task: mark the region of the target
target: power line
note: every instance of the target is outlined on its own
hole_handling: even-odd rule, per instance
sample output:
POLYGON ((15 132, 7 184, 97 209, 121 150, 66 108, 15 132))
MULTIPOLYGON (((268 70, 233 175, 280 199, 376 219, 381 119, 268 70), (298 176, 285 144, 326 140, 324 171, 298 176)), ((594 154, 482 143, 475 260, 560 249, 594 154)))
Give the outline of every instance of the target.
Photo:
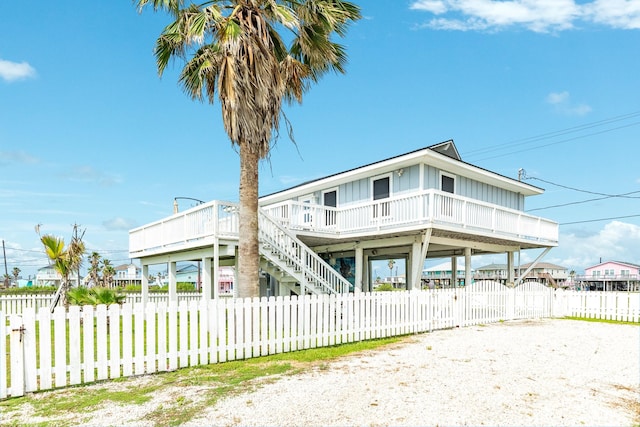
POLYGON ((640 214, 634 214, 636 215, 632 215, 613 217, 596 219, 579 221, 562 223, 559 223, 559 225, 568 225, 585 223, 596 222, 612 220, 621 219, 631 218, 636 217, 640 217, 640 214))
MULTIPOLYGON (((580 125, 556 131, 549 132, 534 136, 515 140, 508 142, 478 149, 465 152, 465 157, 472 157, 500 150, 504 148, 510 148, 517 146, 525 145, 573 133, 590 129, 617 122, 634 118, 640 116, 640 111, 633 112, 601 120, 580 125)), ((605 130, 600 132, 588 134, 556 142, 557 143, 565 142, 614 130, 638 124, 638 121, 634 123, 618 127, 605 130)), ((537 148, 541 148, 556 143, 526 149, 521 151, 525 151, 537 148)), ((516 151, 508 154, 520 152, 516 151)))
POLYGON ((624 196, 626 195, 640 193, 640 191, 636 191, 632 192, 626 193, 619 195, 608 196, 578 201, 565 203, 561 204, 538 208, 530 209, 526 212, 531 212, 541 210, 551 209, 552 208, 563 207, 597 201, 608 199, 614 197, 624 196))
POLYGON ((583 138, 590 136, 598 135, 610 132, 616 130, 633 126, 639 125, 640 121, 636 122, 622 126, 588 134, 578 136, 537 146, 520 150, 513 151, 508 153, 482 158, 475 161, 487 160, 506 156, 532 150, 537 149, 568 142, 583 138))
POLYGON ((526 171, 523 171, 522 175, 523 179, 529 179, 536 180, 552 185, 571 190, 584 193, 602 196, 605 196, 605 198, 615 198, 615 197, 636 199, 640 198, 636 196, 628 196, 631 194, 640 193, 640 191, 636 191, 628 193, 616 194, 610 194, 595 192, 587 190, 584 190, 564 185, 545 180, 540 178, 534 177, 530 177, 526 176, 526 171))

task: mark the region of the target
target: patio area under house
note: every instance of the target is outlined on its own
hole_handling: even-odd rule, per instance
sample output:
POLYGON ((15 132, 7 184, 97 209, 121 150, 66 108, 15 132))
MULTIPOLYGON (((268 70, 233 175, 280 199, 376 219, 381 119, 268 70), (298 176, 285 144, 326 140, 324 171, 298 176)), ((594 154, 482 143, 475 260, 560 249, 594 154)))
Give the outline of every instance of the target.
MULTIPOLYGON (((422 287, 422 272, 425 259, 452 257, 452 271, 458 270, 457 257, 464 257, 465 277, 471 277, 471 256, 479 254, 504 254, 509 272, 514 272, 514 253, 529 249, 543 249, 532 267, 558 242, 558 224, 551 220, 524 213, 526 197, 543 194, 542 189, 470 164, 461 159, 453 141, 448 141, 307 182, 260 198, 259 233, 261 263, 260 296, 274 296, 296 294, 325 294, 372 291, 375 285, 372 266, 374 262, 395 259, 405 259, 407 290, 422 287)), ((219 267, 236 265, 238 240, 238 204, 230 201, 213 200, 129 231, 129 257, 140 259, 142 269, 143 298, 148 295, 149 266, 167 264, 170 298, 176 298, 176 262, 197 262, 201 267, 201 286, 203 299, 219 298, 219 267)), ((517 284, 521 277, 509 277, 507 283, 517 284)))

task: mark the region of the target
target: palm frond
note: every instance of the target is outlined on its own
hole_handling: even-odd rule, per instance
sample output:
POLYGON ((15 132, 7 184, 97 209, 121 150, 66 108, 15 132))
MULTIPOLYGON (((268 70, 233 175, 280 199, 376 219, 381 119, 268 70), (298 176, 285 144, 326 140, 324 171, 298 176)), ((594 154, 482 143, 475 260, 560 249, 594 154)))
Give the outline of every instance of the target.
POLYGON ((179 80, 187 94, 193 98, 201 100, 204 92, 211 103, 214 103, 215 95, 216 80, 219 73, 219 68, 221 60, 219 45, 211 44, 202 47, 195 53, 191 60, 187 62, 180 75, 179 80))

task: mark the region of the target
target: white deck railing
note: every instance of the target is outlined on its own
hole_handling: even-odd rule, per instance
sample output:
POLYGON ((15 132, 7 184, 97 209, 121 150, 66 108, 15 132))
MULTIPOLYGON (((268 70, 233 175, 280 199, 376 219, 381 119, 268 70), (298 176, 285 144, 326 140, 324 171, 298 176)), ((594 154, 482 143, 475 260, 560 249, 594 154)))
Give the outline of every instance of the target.
POLYGON ((134 254, 144 251, 162 250, 167 248, 176 247, 184 248, 213 242, 214 236, 232 238, 237 239, 239 219, 238 214, 238 205, 234 203, 215 200, 198 206, 155 222, 131 230, 129 234, 129 252, 134 254))
MULTIPOLYGON (((445 227, 449 229, 513 239, 528 240, 545 244, 558 244, 558 223, 515 210, 436 190, 427 190, 422 192, 380 200, 349 205, 337 208, 293 201, 289 201, 262 207, 266 213, 288 228, 339 237, 421 227, 445 227)), ((132 256, 146 252, 162 251, 174 247, 186 248, 212 243, 214 236, 233 238, 238 238, 238 204, 229 202, 213 201, 132 230, 129 234, 130 241, 129 246, 132 256)))
POLYGON ((306 230, 317 233, 336 234, 342 236, 422 225, 442 225, 463 230, 489 233, 507 237, 538 241, 545 243, 558 243, 558 223, 515 210, 436 190, 428 190, 422 192, 375 201, 350 205, 337 208, 290 201, 263 207, 271 216, 279 220, 291 229, 306 230))

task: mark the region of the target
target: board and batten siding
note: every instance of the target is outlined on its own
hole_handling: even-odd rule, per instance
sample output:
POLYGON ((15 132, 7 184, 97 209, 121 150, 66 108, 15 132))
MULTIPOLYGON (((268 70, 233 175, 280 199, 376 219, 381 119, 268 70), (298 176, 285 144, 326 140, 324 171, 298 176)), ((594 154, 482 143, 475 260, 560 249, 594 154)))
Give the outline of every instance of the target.
MULTIPOLYGON (((422 190, 435 189, 440 190, 440 181, 441 171, 455 177, 456 194, 465 197, 516 210, 524 210, 524 195, 461 176, 447 171, 443 171, 430 165, 424 165, 423 186, 420 185, 420 165, 416 164, 409 167, 404 167, 402 175, 398 176, 397 170, 390 172, 391 180, 391 191, 394 196, 422 190)), ((346 206, 371 200, 371 176, 342 184, 338 186, 338 206, 346 206)), ((322 204, 322 192, 326 190, 313 192, 314 203, 322 204)), ((310 195, 297 197, 298 201, 310 195)), ((386 174, 382 173, 374 176, 382 176, 386 174)))
POLYGON ((470 198, 516 210, 524 210, 524 195, 516 193, 464 177, 456 176, 457 194, 461 196, 470 198))
POLYGON ((520 194, 493 186, 479 181, 470 179, 462 176, 427 165, 424 166, 424 189, 440 189, 440 175, 442 171, 455 177, 455 182, 456 194, 465 197, 517 210, 524 210, 524 196, 520 194))

